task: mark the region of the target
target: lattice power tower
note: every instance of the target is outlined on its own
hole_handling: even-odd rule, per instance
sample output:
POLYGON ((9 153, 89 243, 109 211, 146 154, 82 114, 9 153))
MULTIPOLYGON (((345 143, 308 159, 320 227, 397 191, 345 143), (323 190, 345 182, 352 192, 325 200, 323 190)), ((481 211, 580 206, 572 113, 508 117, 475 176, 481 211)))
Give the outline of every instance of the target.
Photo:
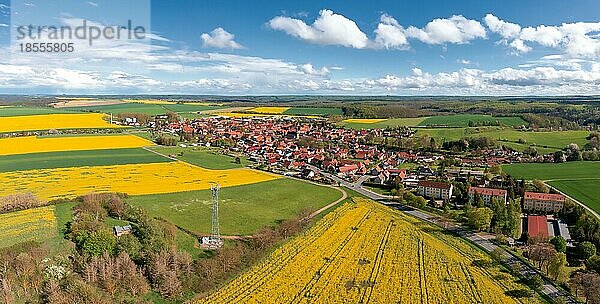
POLYGON ((219 197, 220 185, 219 183, 211 185, 212 197, 212 222, 211 237, 202 237, 202 246, 206 248, 217 249, 215 248, 220 248, 223 244, 220 233, 219 216, 219 197))

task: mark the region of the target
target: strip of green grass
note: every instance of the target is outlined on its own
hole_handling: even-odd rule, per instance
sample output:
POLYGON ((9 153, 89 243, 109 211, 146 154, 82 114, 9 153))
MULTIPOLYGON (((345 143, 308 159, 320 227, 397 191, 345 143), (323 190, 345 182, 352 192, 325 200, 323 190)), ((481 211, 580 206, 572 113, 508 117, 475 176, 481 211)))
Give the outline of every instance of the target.
POLYGON ((150 149, 165 155, 174 155, 176 158, 184 161, 204 168, 217 170, 241 168, 251 163, 244 157, 240 157, 241 164, 235 163, 235 158, 227 155, 220 154, 217 149, 213 149, 205 147, 172 147, 156 146, 154 147, 150 147, 150 149))
MULTIPOLYGON (((337 190, 292 179, 282 178, 276 180, 240 186, 222 188, 220 192, 219 205, 221 233, 225 235, 247 235, 255 233, 264 226, 275 225, 278 221, 294 217, 303 209, 316 210, 340 198, 342 194, 337 190)), ((211 190, 206 190, 154 195, 132 196, 127 200, 131 204, 146 209, 150 215, 162 218, 178 226, 199 234, 210 234, 211 228, 211 190)))
POLYGON ((172 160, 140 148, 130 148, 126 149, 110 149, 104 150, 72 151, 37 153, 4 156, 0 156, 0 172, 5 172, 27 170, 76 167, 85 166, 99 166, 128 164, 147 163, 168 162, 172 160))

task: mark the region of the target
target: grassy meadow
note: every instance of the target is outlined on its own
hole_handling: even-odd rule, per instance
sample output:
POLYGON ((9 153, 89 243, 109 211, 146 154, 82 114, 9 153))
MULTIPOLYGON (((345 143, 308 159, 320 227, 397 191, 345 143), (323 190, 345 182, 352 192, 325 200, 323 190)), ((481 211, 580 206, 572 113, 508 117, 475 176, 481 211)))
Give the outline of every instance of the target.
MULTIPOLYGON (((220 192, 220 216, 221 234, 226 235, 245 235, 252 234, 266 225, 274 225, 280 220, 292 218, 305 208, 316 210, 340 198, 342 194, 337 190, 292 179, 284 178, 270 181, 227 188, 222 188, 220 192)), ((178 226, 199 234, 210 234, 211 226, 211 190, 206 190, 184 192, 155 195, 133 196, 128 199, 128 203, 146 209, 150 215, 162 218, 178 226)))

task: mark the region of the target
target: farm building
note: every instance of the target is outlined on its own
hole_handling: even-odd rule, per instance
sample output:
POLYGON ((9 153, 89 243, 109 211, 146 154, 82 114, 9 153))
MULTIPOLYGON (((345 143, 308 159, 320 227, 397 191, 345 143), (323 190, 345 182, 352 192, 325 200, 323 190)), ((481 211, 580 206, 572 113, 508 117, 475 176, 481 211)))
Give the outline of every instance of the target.
POLYGON ((556 194, 539 193, 531 192, 525 192, 523 199, 523 209, 527 211, 536 212, 558 212, 562 210, 565 199, 564 195, 556 194))
POLYGON ((497 200, 506 204, 507 198, 507 191, 503 189, 499 189, 479 187, 470 187, 468 191, 469 200, 472 204, 476 203, 477 197, 481 197, 485 205, 490 205, 493 200, 497 200))

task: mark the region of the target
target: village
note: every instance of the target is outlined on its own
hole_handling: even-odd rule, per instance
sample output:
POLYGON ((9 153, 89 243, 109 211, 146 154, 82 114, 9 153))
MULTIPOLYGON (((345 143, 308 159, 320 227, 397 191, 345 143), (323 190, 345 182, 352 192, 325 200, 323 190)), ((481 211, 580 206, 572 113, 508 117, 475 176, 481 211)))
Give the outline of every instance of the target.
MULTIPOLYGON (((160 117, 151 125, 155 133, 169 133, 180 137, 182 147, 219 147, 223 153, 234 156, 243 155, 253 162, 255 168, 294 177, 330 184, 342 183, 378 199, 403 201, 402 193, 411 192, 426 201, 426 207, 435 210, 453 209, 463 212, 466 205, 478 207, 490 207, 495 203, 506 205, 511 201, 517 201, 520 207, 518 228, 507 240, 508 245, 522 244, 527 240, 547 240, 555 236, 562 236, 569 246, 573 245, 566 223, 558 217, 566 198, 561 194, 544 193, 522 181, 509 180, 498 171, 501 165, 522 161, 524 156, 520 152, 497 148, 469 153, 445 153, 389 148, 381 144, 382 139, 413 138, 415 131, 405 127, 357 130, 339 127, 322 119, 295 117, 260 117, 226 118, 216 116, 170 123, 160 117)), ((490 230, 489 224, 481 230, 490 230)))

